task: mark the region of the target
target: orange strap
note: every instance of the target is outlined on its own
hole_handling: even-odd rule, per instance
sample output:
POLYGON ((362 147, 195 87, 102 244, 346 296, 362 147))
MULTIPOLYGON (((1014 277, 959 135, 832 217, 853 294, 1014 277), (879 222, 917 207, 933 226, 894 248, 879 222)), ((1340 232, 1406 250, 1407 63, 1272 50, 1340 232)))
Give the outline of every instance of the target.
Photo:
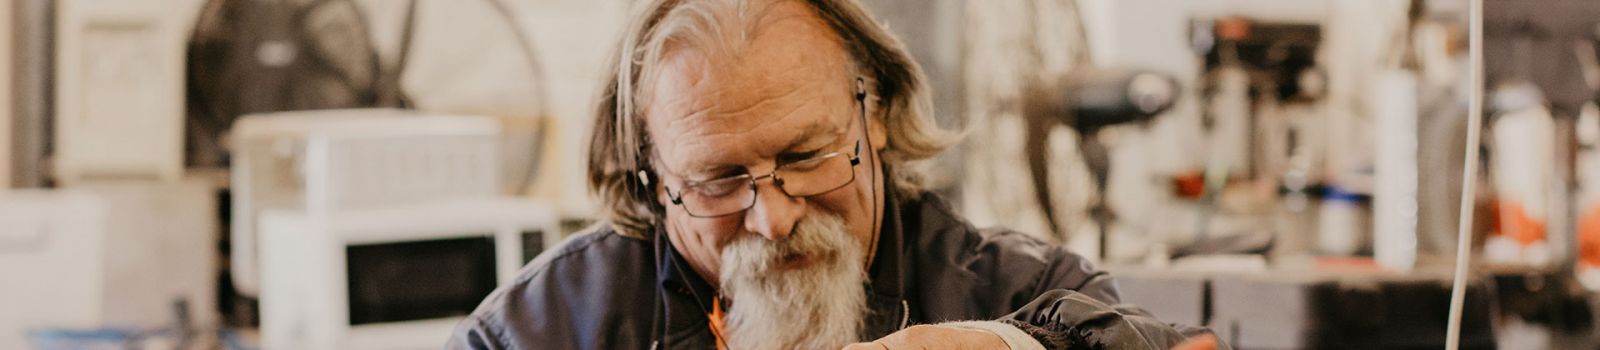
POLYGON ((724 313, 720 305, 720 298, 713 298, 713 307, 711 312, 708 316, 709 322, 709 327, 716 341, 716 346, 717 350, 728 350, 723 335, 725 330, 724 323, 724 313))

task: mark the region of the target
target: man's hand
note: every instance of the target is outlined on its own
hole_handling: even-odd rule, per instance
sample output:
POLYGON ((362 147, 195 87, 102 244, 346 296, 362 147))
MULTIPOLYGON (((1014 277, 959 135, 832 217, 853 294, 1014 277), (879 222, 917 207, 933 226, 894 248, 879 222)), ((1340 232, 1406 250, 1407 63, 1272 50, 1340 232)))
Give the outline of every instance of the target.
POLYGON ((934 325, 917 325, 899 331, 870 343, 859 343, 846 346, 844 350, 871 350, 930 349, 1005 349, 1009 348, 1001 337, 987 330, 959 328, 934 325))

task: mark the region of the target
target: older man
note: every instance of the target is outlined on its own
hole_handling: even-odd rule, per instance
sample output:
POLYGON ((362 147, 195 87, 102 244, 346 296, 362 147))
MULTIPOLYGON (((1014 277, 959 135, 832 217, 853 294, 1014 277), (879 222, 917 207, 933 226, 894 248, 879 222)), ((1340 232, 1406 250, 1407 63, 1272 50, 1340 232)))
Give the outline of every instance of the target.
POLYGON ((954 139, 930 123, 928 94, 922 73, 903 48, 852 0, 658 0, 643 5, 623 39, 597 115, 589 158, 589 182, 609 207, 606 223, 541 255, 511 284, 500 288, 460 325, 450 344, 454 348, 708 349, 969 348, 1168 348, 1200 329, 1179 330, 1135 309, 1112 307, 1118 299, 1112 278, 1063 248, 1012 231, 974 229, 937 196, 922 191, 912 162, 934 156, 954 139))

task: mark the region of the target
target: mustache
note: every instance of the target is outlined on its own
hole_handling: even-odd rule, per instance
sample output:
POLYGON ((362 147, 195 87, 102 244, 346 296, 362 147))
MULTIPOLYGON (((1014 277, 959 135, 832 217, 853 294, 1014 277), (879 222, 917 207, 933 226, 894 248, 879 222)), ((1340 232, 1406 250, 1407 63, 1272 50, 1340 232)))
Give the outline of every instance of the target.
POLYGON ((758 234, 744 234, 728 245, 726 255, 731 258, 727 263, 732 263, 747 267, 751 273, 765 274, 791 258, 800 257, 828 260, 838 258, 843 244, 852 244, 845 229, 842 218, 829 214, 812 214, 801 219, 789 236, 777 241, 769 240, 758 234))

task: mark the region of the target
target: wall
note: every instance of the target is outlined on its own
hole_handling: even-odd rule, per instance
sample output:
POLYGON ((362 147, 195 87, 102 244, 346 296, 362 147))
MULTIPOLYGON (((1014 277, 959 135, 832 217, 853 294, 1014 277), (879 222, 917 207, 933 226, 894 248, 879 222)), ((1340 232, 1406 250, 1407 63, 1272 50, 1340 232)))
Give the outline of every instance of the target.
POLYGON ((1559 116, 1574 116, 1582 104, 1595 97, 1595 90, 1584 81, 1574 47, 1576 41, 1600 37, 1600 7, 1592 0, 1491 0, 1484 3, 1485 24, 1484 53, 1487 84, 1486 89, 1492 90, 1498 82, 1520 79, 1530 80, 1539 85, 1559 116), (1519 48, 1518 40, 1524 40, 1519 48), (1531 39, 1520 39, 1524 35, 1531 39))
MULTIPOLYGON (((927 76, 933 99, 933 118, 942 127, 948 129, 960 129, 965 126, 963 76, 966 64, 963 40, 966 36, 966 1, 958 0, 863 0, 862 2, 878 21, 884 24, 892 34, 902 41, 927 76)), ((966 174, 961 164, 964 145, 958 145, 936 157, 929 165, 941 170, 924 179, 928 188, 945 195, 953 201, 960 201, 959 180, 966 174)))
POLYGON ((0 192, 4 192, 11 187, 12 159, 12 124, 16 121, 11 106, 11 68, 12 60, 11 37, 13 21, 12 16, 13 0, 8 0, 0 1, 0 38, 6 38, 5 42, 0 45, 0 192))
POLYGON ((549 197, 558 198, 564 209, 587 214, 597 206, 588 194, 586 177, 589 131, 603 67, 620 35, 631 2, 620 1, 554 0, 521 1, 523 16, 540 48, 547 78, 549 109, 558 132, 551 144, 555 152, 546 153, 553 156, 548 173, 554 175, 542 179, 541 189, 549 197))
MULTIPOLYGON (((521 23, 536 52, 539 71, 527 76, 526 63, 488 1, 418 0, 417 44, 407 73, 405 87, 416 96, 419 108, 496 115, 535 115, 549 130, 544 134, 549 137, 532 195, 558 203, 564 213, 589 214, 597 207, 588 194, 585 179, 585 158, 590 120, 602 67, 623 23, 630 1, 541 0, 503 0, 521 23), (429 38, 466 41, 481 47, 468 50, 439 50, 440 40, 424 43, 429 38), (541 86, 543 99, 537 99, 533 83, 541 86), (442 83, 464 83, 441 88, 442 83)), ((396 56, 407 1, 358 0, 370 13, 375 43, 387 62, 392 62, 396 56)))

